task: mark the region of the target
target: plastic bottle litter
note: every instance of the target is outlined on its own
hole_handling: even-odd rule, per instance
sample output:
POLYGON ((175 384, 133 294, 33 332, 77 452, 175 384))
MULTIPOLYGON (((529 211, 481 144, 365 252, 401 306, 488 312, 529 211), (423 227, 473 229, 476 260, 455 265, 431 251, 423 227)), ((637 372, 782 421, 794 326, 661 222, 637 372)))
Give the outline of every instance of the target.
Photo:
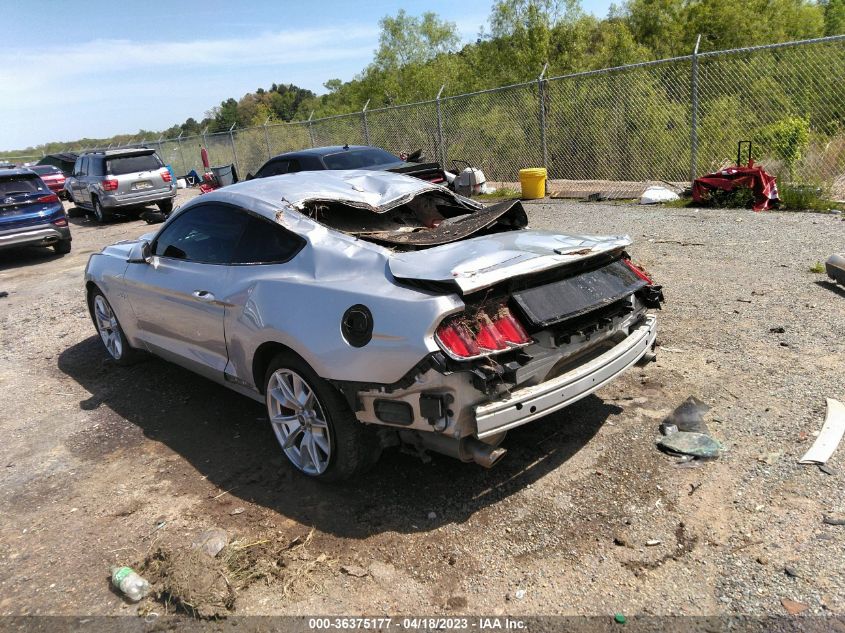
POLYGON ((140 600, 148 594, 150 590, 149 582, 138 574, 131 568, 127 566, 115 566, 111 568, 112 580, 113 585, 117 588, 128 598, 135 603, 140 600))

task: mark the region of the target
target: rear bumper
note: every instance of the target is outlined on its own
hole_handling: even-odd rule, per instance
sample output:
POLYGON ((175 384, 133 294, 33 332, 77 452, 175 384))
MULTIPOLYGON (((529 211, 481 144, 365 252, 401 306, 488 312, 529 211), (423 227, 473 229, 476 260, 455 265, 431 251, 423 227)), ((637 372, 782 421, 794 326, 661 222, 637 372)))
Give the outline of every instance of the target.
POLYGON ((104 208, 113 209, 124 207, 140 206, 173 199, 176 195, 176 187, 172 186, 169 190, 164 190, 160 189, 152 192, 145 192, 122 194, 117 195, 104 193, 100 199, 101 204, 104 208))
POLYGON ((28 245, 47 245, 62 240, 70 240, 71 238, 69 227, 59 227, 51 225, 38 225, 23 228, 0 231, 0 248, 28 245))
POLYGON ((483 439, 532 421, 564 407, 590 394, 611 381, 640 359, 654 344, 656 336, 656 318, 648 314, 638 326, 632 329, 627 337, 609 350, 580 366, 553 379, 543 383, 511 392, 507 398, 474 407, 477 427, 477 437, 483 439))

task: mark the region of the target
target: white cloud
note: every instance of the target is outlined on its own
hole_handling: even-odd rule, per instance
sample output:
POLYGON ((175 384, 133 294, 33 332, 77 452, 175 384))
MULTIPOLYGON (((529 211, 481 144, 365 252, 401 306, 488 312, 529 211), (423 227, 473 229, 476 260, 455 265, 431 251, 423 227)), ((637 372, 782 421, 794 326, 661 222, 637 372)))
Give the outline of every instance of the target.
POLYGON ((73 46, 49 47, 31 51, 21 51, 8 55, 0 70, 0 98, 44 97, 36 93, 49 87, 73 85, 77 79, 89 76, 99 77, 99 88, 107 88, 110 81, 118 77, 129 77, 138 70, 146 79, 158 69, 162 75, 206 69, 269 66, 284 66, 347 59, 351 56, 371 55, 378 29, 365 27, 353 27, 346 29, 332 28, 262 33, 252 37, 196 40, 185 42, 165 42, 100 39, 73 46))

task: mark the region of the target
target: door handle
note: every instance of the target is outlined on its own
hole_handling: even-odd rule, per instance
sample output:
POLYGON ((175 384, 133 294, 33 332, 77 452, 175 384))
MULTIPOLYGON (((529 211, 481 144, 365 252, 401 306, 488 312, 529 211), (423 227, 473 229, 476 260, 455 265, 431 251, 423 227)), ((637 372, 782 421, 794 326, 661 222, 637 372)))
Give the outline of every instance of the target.
POLYGON ((206 302, 215 302, 215 296, 211 293, 205 290, 197 290, 192 293, 193 297, 201 301, 206 302))

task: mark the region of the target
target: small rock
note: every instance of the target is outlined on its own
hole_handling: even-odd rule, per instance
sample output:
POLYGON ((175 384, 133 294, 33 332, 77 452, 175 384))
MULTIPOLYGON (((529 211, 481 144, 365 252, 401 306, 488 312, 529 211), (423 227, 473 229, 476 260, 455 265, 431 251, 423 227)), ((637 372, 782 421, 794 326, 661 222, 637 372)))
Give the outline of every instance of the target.
POLYGON ((810 608, 805 604, 786 598, 781 598, 781 603, 784 608, 790 615, 794 615, 802 612, 810 608))
POLYGON ((784 571, 787 576, 791 578, 795 578, 799 577, 798 571, 789 566, 785 566, 787 567, 784 567, 784 571))
POLYGON ((8 297, 9 293, 6 291, 0 291, 0 298, 4 298, 8 297))
POLYGON ((432 511, 428 513, 427 518, 430 520, 434 520, 437 518, 437 514, 433 511, 432 511))
POLYGON ((762 456, 758 457, 758 462, 764 463, 768 465, 772 465, 776 463, 780 459, 782 455, 782 451, 775 451, 762 456))
POLYGON ((655 546, 659 545, 663 542, 662 541, 658 539, 651 539, 646 541, 646 546, 655 546))
POLYGON ((788 347, 790 346, 789 343, 788 343, 784 341, 780 341, 779 345, 783 347, 788 347))
POLYGON ((756 558, 756 562, 757 562, 762 565, 767 565, 769 561, 768 560, 765 556, 761 555, 756 558))
POLYGON ((663 436, 667 436, 677 432, 679 430, 677 425, 672 423, 662 422, 659 428, 660 432, 663 436))
POLYGON ((828 525, 841 526, 845 525, 845 516, 839 515, 825 515, 823 518, 823 522, 828 525))
POLYGON ((515 593, 515 598, 519 600, 520 600, 524 599, 526 595, 526 591, 523 589, 517 589, 515 593))
POLYGON ((778 327, 774 327, 770 328, 769 332, 772 333, 776 333, 780 334, 785 333, 785 328, 782 326, 776 326, 778 327))
POLYGON ((241 514, 245 512, 245 509, 242 507, 237 507, 230 512, 230 515, 237 515, 241 514))
POLYGON ((356 577, 364 577, 370 574, 368 570, 356 565, 344 565, 340 567, 340 571, 345 574, 356 577))
POLYGON ((613 541, 615 545, 622 547, 629 547, 630 545, 626 538, 622 535, 618 535, 614 537, 613 541))
POLYGON ((192 548, 196 549, 200 549, 209 556, 213 558, 229 543, 228 535, 225 530, 218 528, 212 528, 200 534, 192 543, 192 548))

